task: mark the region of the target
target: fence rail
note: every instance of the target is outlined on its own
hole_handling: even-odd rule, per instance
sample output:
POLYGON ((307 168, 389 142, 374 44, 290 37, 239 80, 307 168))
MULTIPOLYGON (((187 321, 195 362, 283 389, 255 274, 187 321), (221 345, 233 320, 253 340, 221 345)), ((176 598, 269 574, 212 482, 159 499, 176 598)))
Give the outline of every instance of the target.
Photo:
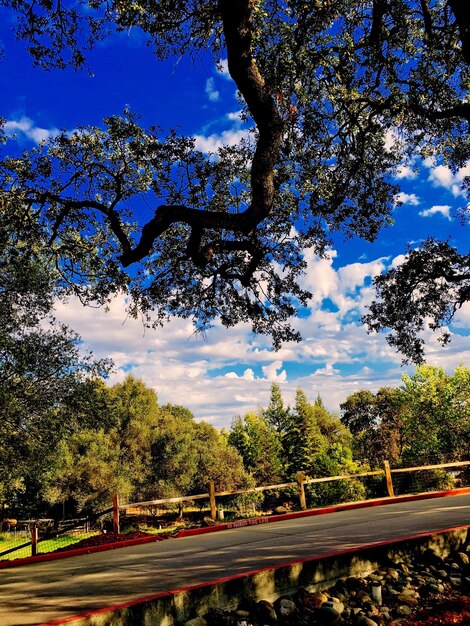
MULTIPOLYGON (((389 462, 385 460, 383 469, 352 474, 346 474, 328 477, 306 478, 303 472, 297 472, 297 478, 295 482, 258 486, 249 489, 229 490, 216 492, 213 481, 208 482, 208 492, 201 494, 195 494, 171 498, 164 498, 140 502, 120 504, 118 498, 115 499, 115 530, 119 529, 119 512, 127 509, 181 503, 196 500, 208 500, 212 520, 216 520, 217 514, 217 498, 232 496, 246 495, 268 491, 297 488, 299 500, 301 510, 307 508, 305 486, 312 485, 330 483, 337 481, 348 481, 371 477, 383 477, 385 481, 386 496, 395 497, 395 489, 404 490, 403 481, 398 480, 397 475, 401 473, 405 474, 413 472, 440 470, 450 468, 463 468, 470 465, 470 461, 455 461, 457 462, 391 469, 389 462)), ((415 492, 423 482, 416 481, 412 486, 415 492)))

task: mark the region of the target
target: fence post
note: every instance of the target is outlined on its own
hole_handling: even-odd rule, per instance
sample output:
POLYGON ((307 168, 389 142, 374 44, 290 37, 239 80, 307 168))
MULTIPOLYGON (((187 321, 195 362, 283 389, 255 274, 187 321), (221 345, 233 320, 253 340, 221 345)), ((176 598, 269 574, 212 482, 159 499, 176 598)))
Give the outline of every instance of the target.
POLYGON ((388 460, 384 460, 385 475, 388 494, 389 497, 395 497, 392 480, 392 477, 390 468, 390 464, 388 460))
POLYGON ((35 522, 32 526, 31 531, 31 553, 32 557, 37 555, 38 535, 38 528, 35 522))
POLYGON ((306 510, 307 506, 306 505, 306 501, 304 483, 304 475, 302 471, 298 471, 297 474, 297 481, 299 490, 300 506, 302 510, 306 510))
POLYGON ((113 497, 113 532, 117 534, 120 534, 120 530, 119 507, 119 497, 116 493, 113 497))
POLYGON ((216 505, 215 490, 215 486, 214 481, 209 481, 209 491, 210 507, 211 519, 215 521, 216 521, 217 514, 216 505))

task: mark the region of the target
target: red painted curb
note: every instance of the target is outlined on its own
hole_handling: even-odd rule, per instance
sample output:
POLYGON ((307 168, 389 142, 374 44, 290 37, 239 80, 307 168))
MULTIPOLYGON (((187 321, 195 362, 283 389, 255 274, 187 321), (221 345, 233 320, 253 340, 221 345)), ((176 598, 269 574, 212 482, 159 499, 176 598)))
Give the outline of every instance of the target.
POLYGON ((119 610, 147 602, 155 601, 160 598, 173 596, 180 593, 183 593, 239 579, 245 577, 251 576, 268 571, 299 564, 332 558, 348 554, 358 553, 388 545, 398 544, 418 539, 457 531, 470 529, 470 525, 466 525, 442 530, 437 530, 388 541, 383 541, 365 545, 358 548, 351 548, 341 551, 336 551, 316 556, 283 563, 277 566, 268 566, 230 576, 220 578, 207 582, 159 593, 119 604, 109 606, 45 623, 42 623, 37 626, 56 626, 63 624, 69 623, 91 616, 119 610))
MULTIPOLYGON (((181 538, 249 526, 299 518, 326 514, 336 512, 404 502, 466 494, 470 492, 470 487, 451 490, 399 496, 335 505, 308 510, 256 518, 252 518, 219 524, 213 526, 179 531, 177 535, 171 535, 171 538, 181 538)), ((84 548, 75 549, 58 553, 50 553, 33 557, 27 557, 20 559, 4 561, 0 561, 0 569, 62 559, 81 555, 127 547, 162 540, 162 535, 155 536, 84 548)))
POLYGON ((214 526, 179 531, 177 537, 185 537, 231 529, 248 526, 312 516, 325 514, 347 510, 351 510, 397 503, 457 495, 461 495, 470 493, 470 487, 458 489, 410 495, 397 496, 393 498, 389 497, 371 500, 348 503, 295 512, 256 518, 250 518, 233 522, 222 523, 214 526))

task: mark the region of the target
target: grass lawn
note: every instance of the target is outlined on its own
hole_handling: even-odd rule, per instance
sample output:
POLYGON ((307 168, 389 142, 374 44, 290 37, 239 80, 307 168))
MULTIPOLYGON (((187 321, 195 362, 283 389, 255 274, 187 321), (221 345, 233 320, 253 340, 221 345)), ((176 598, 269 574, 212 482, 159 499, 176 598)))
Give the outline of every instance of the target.
MULTIPOLYGON (((51 539, 43 541, 38 544, 38 554, 43 554, 48 553, 60 548, 71 546, 81 540, 99 533, 96 531, 87 533, 64 535, 51 539)), ((7 533, 0 533, 0 553, 1 553, 14 547, 22 545, 30 541, 30 536, 12 537, 7 533)), ((27 557, 31 556, 31 547, 30 545, 0 557, 0 560, 10 560, 27 557)))

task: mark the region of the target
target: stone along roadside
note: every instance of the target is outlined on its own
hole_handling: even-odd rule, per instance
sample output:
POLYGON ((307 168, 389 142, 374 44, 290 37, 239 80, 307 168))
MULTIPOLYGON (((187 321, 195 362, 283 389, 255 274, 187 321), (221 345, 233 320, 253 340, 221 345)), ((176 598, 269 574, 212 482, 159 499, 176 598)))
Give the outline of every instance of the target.
POLYGON ((203 616, 187 621, 184 626, 396 626, 418 626, 449 625, 462 626, 470 624, 470 570, 469 559, 470 545, 463 551, 454 553, 444 559, 432 550, 427 550, 414 562, 400 561, 364 577, 351 577, 339 580, 327 590, 311 592, 302 589, 293 596, 282 596, 273 603, 263 600, 254 604, 241 605, 234 611, 213 609, 203 616))

